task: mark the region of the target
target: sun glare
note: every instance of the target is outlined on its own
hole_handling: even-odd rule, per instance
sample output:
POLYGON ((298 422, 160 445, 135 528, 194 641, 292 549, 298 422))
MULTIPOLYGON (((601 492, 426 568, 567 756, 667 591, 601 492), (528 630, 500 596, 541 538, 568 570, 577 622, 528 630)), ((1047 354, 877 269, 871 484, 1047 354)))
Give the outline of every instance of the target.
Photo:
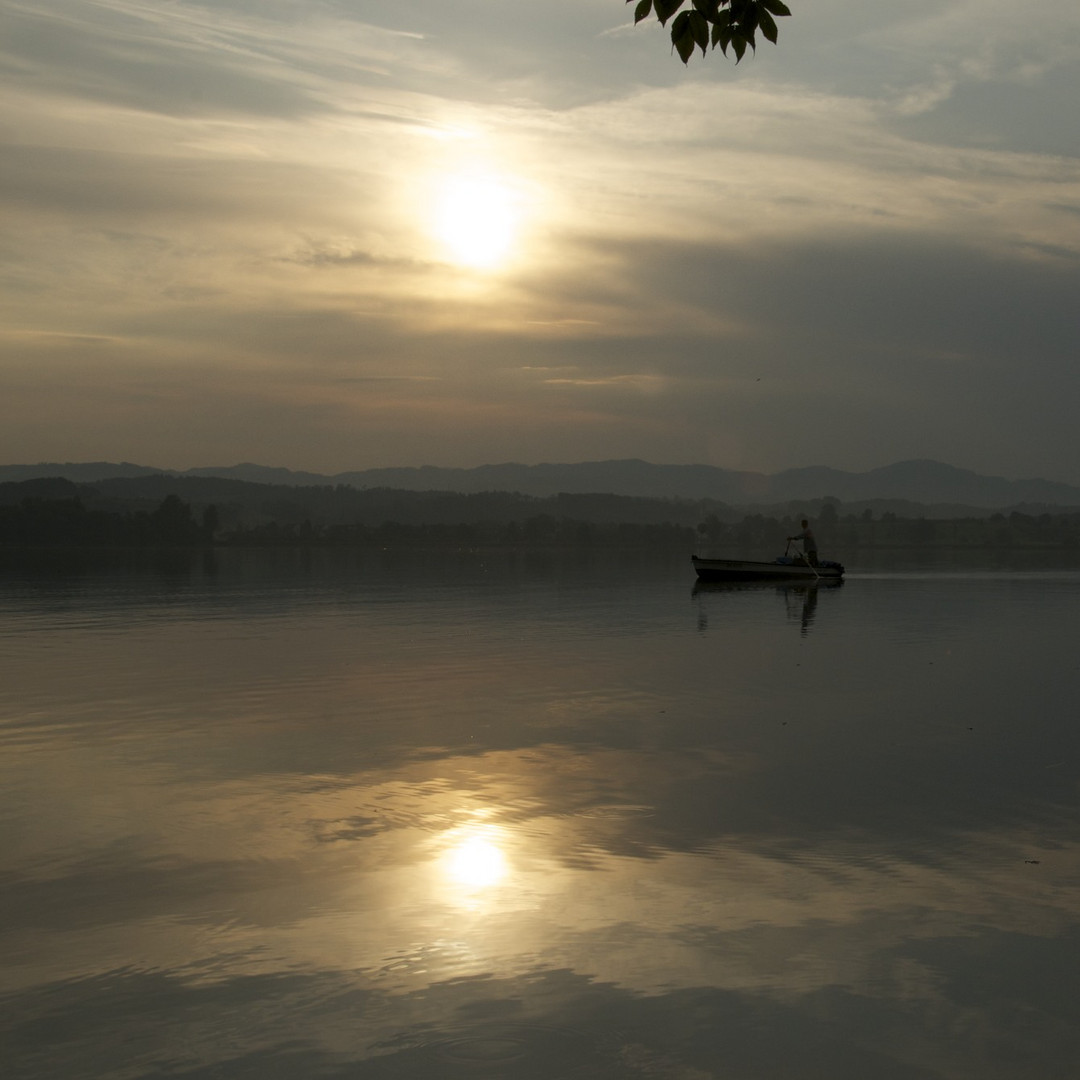
POLYGON ((509 185, 495 177, 483 175, 459 175, 448 178, 443 182, 436 212, 436 230, 451 259, 460 265, 483 270, 493 269, 505 262, 511 253, 516 238, 519 215, 515 193, 509 185))
POLYGON ((448 854, 447 870, 452 879, 459 885, 469 889, 482 889, 492 886, 502 879, 506 872, 505 859, 501 850, 494 843, 480 836, 473 836, 456 845, 448 854))

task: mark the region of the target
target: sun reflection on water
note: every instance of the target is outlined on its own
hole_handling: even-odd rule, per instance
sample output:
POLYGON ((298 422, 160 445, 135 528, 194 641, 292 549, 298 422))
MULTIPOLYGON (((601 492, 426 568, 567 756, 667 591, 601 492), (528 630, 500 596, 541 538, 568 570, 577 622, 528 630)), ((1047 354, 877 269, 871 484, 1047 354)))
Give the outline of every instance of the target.
POLYGON ((496 884, 505 876, 506 870, 505 858, 501 850, 489 840, 477 836, 469 839, 460 844, 451 851, 448 868, 450 875, 457 883, 468 888, 481 889, 496 884))
POLYGON ((444 885, 451 899, 468 907, 475 907, 483 896, 497 886, 506 884, 509 874, 509 866, 505 852, 505 841, 499 829, 489 826, 473 827, 452 830, 445 838, 448 843, 441 858, 441 868, 444 885))

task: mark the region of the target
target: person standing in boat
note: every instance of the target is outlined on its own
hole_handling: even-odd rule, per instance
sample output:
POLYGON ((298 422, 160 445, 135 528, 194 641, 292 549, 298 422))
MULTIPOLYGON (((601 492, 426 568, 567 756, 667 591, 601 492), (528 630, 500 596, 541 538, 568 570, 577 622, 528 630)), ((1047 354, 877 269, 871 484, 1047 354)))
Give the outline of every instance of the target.
POLYGON ((816 539, 807 519, 802 519, 801 523, 802 531, 794 536, 787 537, 788 541, 798 540, 802 542, 804 556, 808 564, 812 566, 818 566, 818 556, 816 539))

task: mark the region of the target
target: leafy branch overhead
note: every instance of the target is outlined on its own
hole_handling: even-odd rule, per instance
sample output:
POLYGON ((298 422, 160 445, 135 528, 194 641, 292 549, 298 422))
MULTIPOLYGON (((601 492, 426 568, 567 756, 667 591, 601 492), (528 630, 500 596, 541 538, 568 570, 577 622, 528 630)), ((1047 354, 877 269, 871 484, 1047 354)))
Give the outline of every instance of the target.
POLYGON ((692 0, 691 8, 680 12, 687 0, 638 0, 635 11, 635 24, 654 14, 664 27, 674 15, 670 33, 673 46, 685 65, 697 47, 705 55, 707 48, 719 46, 726 56, 730 47, 739 62, 748 48, 756 50, 756 36, 758 32, 769 41, 775 44, 779 35, 775 17, 789 16, 791 12, 782 0, 692 0))

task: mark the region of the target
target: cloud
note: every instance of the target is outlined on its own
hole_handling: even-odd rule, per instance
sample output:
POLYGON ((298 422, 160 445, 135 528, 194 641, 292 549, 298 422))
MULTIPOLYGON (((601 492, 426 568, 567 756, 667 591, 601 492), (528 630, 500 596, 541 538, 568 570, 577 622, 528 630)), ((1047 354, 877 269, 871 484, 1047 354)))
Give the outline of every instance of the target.
MULTIPOLYGON (((1067 149, 1076 72, 1057 41, 1037 53, 1038 34, 998 1, 873 10, 837 0, 786 21, 781 42, 736 67, 716 55, 683 69, 656 27, 623 32, 632 12, 607 0, 547 5, 405 2, 372 11, 352 4, 159 4, 144 0, 62 1, 45 9, 9 3, 0 71, 7 142, 0 160, 2 314, 18 361, 60 394, 71 371, 93 366, 102 382, 128 381, 140 363, 149 378, 201 380, 211 370, 223 425, 256 440, 229 457, 259 458, 255 398, 296 375, 324 402, 333 379, 389 374, 439 381, 443 402, 398 395, 383 411, 403 426, 396 444, 404 462, 449 453, 457 464, 515 457, 515 428, 539 454, 715 459, 717 417, 742 464, 784 466, 812 431, 830 428, 832 464, 854 466, 875 429, 898 449, 916 450, 905 429, 927 431, 923 457, 964 452, 967 466, 988 451, 987 429, 1019 408, 1058 417, 1062 389, 1071 388, 1068 282, 1079 251, 1080 166, 1067 149), (518 197, 521 239, 501 272, 479 275, 452 263, 436 238, 440 183, 468 171, 498 176, 518 197), (970 376, 983 409, 954 414, 970 376), (255 392, 240 389, 260 365, 273 376, 255 392), (525 368, 558 368, 546 382, 525 368)), ((1068 459, 1064 424, 1041 450, 1030 442, 1000 451, 993 471, 1037 472, 1068 459)), ((343 418, 373 416, 377 398, 333 403, 336 450, 307 467, 352 467, 343 418)), ((1039 0, 1040 19, 1062 18, 1063 39, 1076 19, 1051 0, 1039 0)), ((55 416, 69 417, 76 404, 54 399, 55 416)), ((327 422, 322 405, 297 422, 327 422)))
POLYGON ((280 38, 265 33, 265 23, 244 22, 191 5, 173 6, 117 0, 92 5, 74 0, 64 0, 45 9, 18 4, 7 5, 7 30, 3 48, 10 66, 20 71, 22 83, 33 85, 37 91, 168 115, 197 115, 219 111, 270 116, 321 112, 310 81, 306 86, 303 73, 281 56, 280 38))

